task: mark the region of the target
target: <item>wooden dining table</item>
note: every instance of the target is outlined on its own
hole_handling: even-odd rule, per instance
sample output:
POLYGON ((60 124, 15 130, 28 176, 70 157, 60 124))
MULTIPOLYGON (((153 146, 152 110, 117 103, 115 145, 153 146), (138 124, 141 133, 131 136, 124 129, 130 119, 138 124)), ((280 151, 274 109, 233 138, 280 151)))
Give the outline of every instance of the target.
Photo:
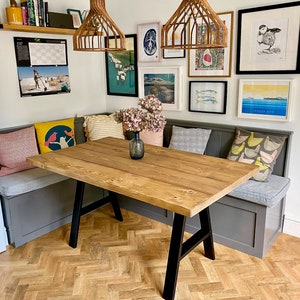
POLYGON ((122 220, 122 215, 116 199, 118 193, 170 211, 174 213, 173 225, 172 229, 166 273, 163 294, 163 299, 174 299, 175 295, 180 260, 202 242, 204 247, 204 255, 211 259, 215 259, 212 230, 210 221, 209 206, 250 178, 259 171, 258 166, 233 161, 226 159, 203 155, 145 144, 145 153, 142 159, 134 160, 129 157, 129 141, 115 138, 109 137, 59 150, 50 152, 27 158, 27 161, 36 166, 77 180, 69 245, 75 249, 77 242, 85 183, 109 190, 117 219, 122 220), (199 214, 201 229, 183 242, 186 219, 199 214))

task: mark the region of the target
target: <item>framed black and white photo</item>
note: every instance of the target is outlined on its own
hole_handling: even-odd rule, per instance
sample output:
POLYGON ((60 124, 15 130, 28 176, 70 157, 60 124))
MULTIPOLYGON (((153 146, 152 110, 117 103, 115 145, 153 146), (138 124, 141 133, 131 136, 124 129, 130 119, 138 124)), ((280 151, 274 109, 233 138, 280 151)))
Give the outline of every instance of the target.
MULTIPOLYGON (((113 51, 105 53, 106 68, 106 72, 107 94, 110 95, 137 97, 138 95, 138 81, 137 58, 136 48, 137 46, 137 34, 132 34, 130 35, 125 35, 126 43, 127 50, 121 51, 113 51)), ((107 41, 114 43, 114 38, 111 38, 107 41)))
POLYGON ((152 94, 156 96, 162 103, 164 110, 180 110, 181 86, 180 87, 181 79, 181 67, 171 67, 139 67, 139 85, 140 83, 139 92, 141 98, 147 95, 152 94))
POLYGON ((300 72, 299 49, 299 32, 300 10, 300 1, 281 4, 251 8, 238 11, 237 57, 236 74, 288 74, 300 72))
POLYGON ((219 114, 226 114, 227 90, 227 81, 189 81, 189 111, 194 112, 210 113, 219 114))
POLYGON ((161 22, 154 22, 152 23, 145 23, 137 25, 138 40, 138 62, 161 62, 161 22))

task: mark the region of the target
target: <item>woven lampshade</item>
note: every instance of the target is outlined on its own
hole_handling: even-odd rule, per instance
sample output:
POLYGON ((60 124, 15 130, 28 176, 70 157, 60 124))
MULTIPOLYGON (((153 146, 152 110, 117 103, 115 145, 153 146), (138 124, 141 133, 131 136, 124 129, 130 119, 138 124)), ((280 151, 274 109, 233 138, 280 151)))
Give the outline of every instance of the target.
POLYGON ((223 48, 227 47, 227 28, 223 22, 210 6, 206 0, 183 0, 178 8, 175 12, 162 28, 161 43, 161 47, 164 49, 190 49, 213 48, 223 48))
POLYGON ((73 36, 73 49, 79 51, 93 51, 97 52, 106 51, 117 51, 126 50, 125 40, 125 36, 112 19, 107 12, 105 6, 105 0, 90 0, 90 10, 87 16, 80 27, 76 30, 73 36))

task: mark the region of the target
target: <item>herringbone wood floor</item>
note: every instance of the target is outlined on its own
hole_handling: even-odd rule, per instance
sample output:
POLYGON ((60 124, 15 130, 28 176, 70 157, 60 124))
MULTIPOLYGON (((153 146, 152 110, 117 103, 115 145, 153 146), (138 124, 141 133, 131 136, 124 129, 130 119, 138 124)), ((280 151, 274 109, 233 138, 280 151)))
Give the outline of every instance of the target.
MULTIPOLYGON (((50 233, 16 249, 12 247, 0 255, 0 299, 14 299, 18 300, 49 299, 63 300, 75 299, 94 300, 143 299, 152 300, 161 299, 171 230, 168 226, 133 213, 123 210, 124 221, 121 223, 114 219, 110 204, 82 218, 77 249, 72 249, 68 245, 70 223, 50 233)), ((263 260, 245 254, 215 243, 216 260, 212 261, 204 257, 201 244, 181 261, 176 294, 176 300, 205 299, 272 299, 300 299, 300 239, 282 234, 263 260)))

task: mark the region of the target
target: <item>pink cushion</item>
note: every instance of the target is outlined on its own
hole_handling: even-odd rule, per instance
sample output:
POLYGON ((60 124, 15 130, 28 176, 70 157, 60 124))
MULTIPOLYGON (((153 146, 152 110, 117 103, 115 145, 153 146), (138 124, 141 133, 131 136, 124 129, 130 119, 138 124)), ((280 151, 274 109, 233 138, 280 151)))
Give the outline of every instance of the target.
POLYGON ((34 126, 3 134, 0 134, 0 176, 2 176, 24 170, 33 168, 33 166, 26 162, 26 158, 30 156, 39 155, 38 151, 36 139, 34 126))

